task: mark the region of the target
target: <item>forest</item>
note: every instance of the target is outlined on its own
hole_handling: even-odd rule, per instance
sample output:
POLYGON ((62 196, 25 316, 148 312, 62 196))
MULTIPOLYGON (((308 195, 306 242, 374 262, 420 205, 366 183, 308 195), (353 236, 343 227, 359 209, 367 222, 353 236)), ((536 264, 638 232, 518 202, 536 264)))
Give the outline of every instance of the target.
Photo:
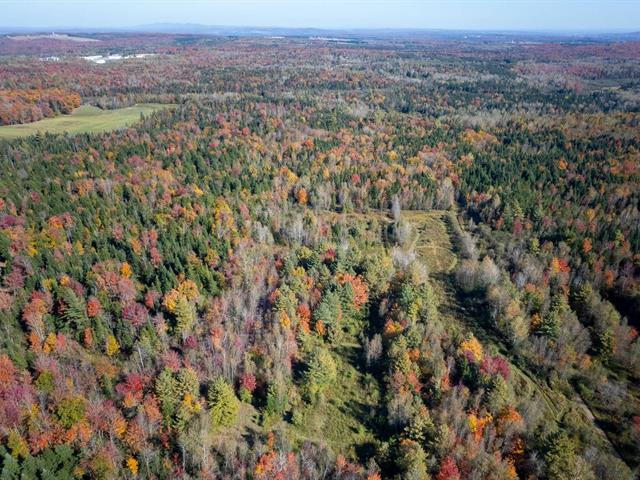
POLYGON ((127 128, 101 133, 35 133, 26 138, 0 139, 0 480, 28 479, 481 480, 634 480, 640 468, 640 41, 542 39, 516 42, 499 39, 363 38, 352 40, 171 35, 93 34, 91 42, 0 37, 0 125, 24 124, 73 112, 80 104, 109 110, 149 103, 164 105, 127 128), (130 57, 97 65, 82 57, 117 53, 130 57))

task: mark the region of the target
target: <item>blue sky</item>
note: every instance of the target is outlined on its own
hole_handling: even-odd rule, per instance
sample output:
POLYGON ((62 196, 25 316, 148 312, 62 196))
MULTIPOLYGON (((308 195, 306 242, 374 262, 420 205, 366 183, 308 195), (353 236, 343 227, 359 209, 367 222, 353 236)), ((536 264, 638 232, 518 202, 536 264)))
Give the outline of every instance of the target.
POLYGON ((640 31, 640 0, 390 0, 92 0, 0 0, 0 26, 17 27, 49 26, 104 27, 132 26, 157 22, 265 26, 341 28, 345 27, 360 28, 419 28, 507 30, 640 31))

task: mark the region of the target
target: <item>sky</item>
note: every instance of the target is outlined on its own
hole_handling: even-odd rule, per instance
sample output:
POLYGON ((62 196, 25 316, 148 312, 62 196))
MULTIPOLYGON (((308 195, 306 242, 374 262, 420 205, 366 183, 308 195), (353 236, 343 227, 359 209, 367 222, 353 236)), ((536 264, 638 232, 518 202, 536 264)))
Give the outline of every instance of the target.
POLYGON ((156 23, 192 23, 212 25, 340 28, 408 28, 476 30, 577 31, 640 31, 640 0, 216 0, 0 0, 0 27, 78 27, 82 28, 125 27, 156 23))

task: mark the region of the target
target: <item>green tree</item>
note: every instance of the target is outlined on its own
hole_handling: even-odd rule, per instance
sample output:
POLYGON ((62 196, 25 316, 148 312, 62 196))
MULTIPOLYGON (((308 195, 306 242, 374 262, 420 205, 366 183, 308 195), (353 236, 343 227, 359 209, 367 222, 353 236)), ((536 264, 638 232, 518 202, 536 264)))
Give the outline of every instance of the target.
POLYGON ((176 325, 175 330, 178 335, 185 335, 190 331, 196 320, 196 312, 195 307, 186 297, 180 296, 177 301, 174 313, 176 320, 176 325))
POLYGON ((63 323, 60 327, 61 330, 67 332, 71 332, 78 336, 83 332, 85 328, 89 326, 89 320, 86 313, 86 304, 84 300, 76 295, 74 291, 66 287, 62 287, 57 294, 64 304, 64 309, 61 315, 63 323))
POLYGON ((269 384, 267 391, 266 406, 263 418, 264 425, 268 425, 273 421, 282 417, 287 410, 289 406, 287 389, 285 384, 281 379, 277 379, 269 384))
POLYGON ((329 351, 320 347, 316 347, 311 353, 307 362, 306 369, 304 376, 304 387, 305 393, 309 399, 313 400, 335 381, 337 376, 337 371, 335 363, 329 351))
POLYGON ((215 428, 231 426, 235 421, 240 407, 240 403, 235 394, 232 387, 220 376, 210 387, 208 393, 208 404, 212 421, 215 428))
POLYGON ((46 449, 37 456, 31 456, 24 461, 22 468, 21 479, 27 479, 58 480, 72 480, 77 478, 74 474, 74 470, 79 460, 73 448, 67 445, 59 445, 52 449, 46 449))
POLYGON ((195 372, 191 369, 187 368, 183 368, 176 374, 165 368, 157 378, 155 388, 156 394, 160 402, 161 410, 166 424, 175 428, 179 431, 183 430, 186 425, 199 410, 198 398, 199 398, 200 383, 195 372))
POLYGON ((407 439, 401 439, 398 448, 398 454, 396 462, 403 473, 402 478, 406 480, 426 480, 430 478, 428 474, 426 465, 427 457, 425 452, 418 442, 407 439))
POLYGON ((70 428, 84 418, 86 405, 86 402, 84 398, 79 396, 76 396, 62 400, 55 409, 56 417, 61 425, 66 428, 70 428))
POLYGON ((547 464, 547 477, 551 480, 572 480, 576 479, 587 480, 595 480, 595 475, 586 461, 576 453, 576 445, 574 441, 567 436, 564 432, 556 436, 551 441, 545 457, 547 464))
POLYGON ((341 328, 340 321, 342 314, 341 304, 339 295, 335 292, 329 290, 323 297, 320 303, 314 313, 314 319, 316 322, 320 322, 329 329, 330 338, 334 341, 340 337, 341 328))

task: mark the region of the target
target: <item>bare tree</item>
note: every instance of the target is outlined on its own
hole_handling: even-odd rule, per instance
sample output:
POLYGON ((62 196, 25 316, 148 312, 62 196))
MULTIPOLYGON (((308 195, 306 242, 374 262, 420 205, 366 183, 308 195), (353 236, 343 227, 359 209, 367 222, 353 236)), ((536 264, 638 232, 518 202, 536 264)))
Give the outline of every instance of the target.
POLYGON ((478 251, 474 240, 472 236, 467 232, 462 232, 460 239, 461 244, 462 254, 465 258, 473 260, 478 260, 478 251))
POLYGON ((379 360, 382 354, 383 347, 382 344, 382 339, 380 334, 376 334, 370 339, 365 339, 364 343, 364 347, 365 355, 367 366, 371 366, 371 365, 379 360))
POLYGON ((478 275, 478 280, 481 286, 485 288, 495 285, 498 281, 500 277, 500 271, 493 261, 489 256, 485 256, 485 257, 480 264, 478 275))
POLYGON ((455 189, 451 180, 448 176, 444 179, 443 179, 437 191, 436 196, 436 207, 447 210, 451 208, 454 202, 455 189))
POLYGON ((393 195, 392 200, 391 211, 393 220, 397 223, 400 222, 401 218, 401 207, 399 199, 397 195, 393 195))

